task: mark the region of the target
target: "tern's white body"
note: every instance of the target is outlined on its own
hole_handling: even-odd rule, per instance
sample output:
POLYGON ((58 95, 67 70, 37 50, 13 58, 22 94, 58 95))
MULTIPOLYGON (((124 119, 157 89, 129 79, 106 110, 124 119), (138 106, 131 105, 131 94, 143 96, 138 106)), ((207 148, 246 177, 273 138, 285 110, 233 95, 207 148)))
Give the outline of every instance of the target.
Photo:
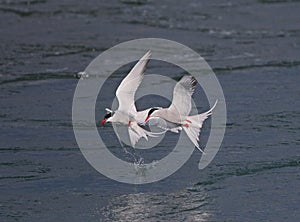
POLYGON ((111 113, 113 113, 109 118, 105 119, 104 123, 107 122, 118 123, 130 126, 128 128, 131 144, 134 147, 138 140, 143 137, 147 140, 149 135, 155 137, 155 133, 150 132, 142 128, 139 124, 144 123, 144 121, 147 116, 147 110, 139 112, 136 109, 134 99, 135 93, 141 82, 143 78, 145 69, 151 55, 150 50, 142 57, 123 80, 119 86, 116 92, 116 96, 119 102, 119 106, 117 110, 111 113))
POLYGON ((215 108, 217 101, 214 105, 210 110, 204 113, 195 115, 189 116, 191 109, 191 98, 195 88, 196 82, 195 78, 191 76, 184 76, 176 85, 173 92, 173 97, 172 104, 167 108, 162 108, 154 111, 148 118, 149 119, 156 118, 160 118, 170 123, 173 123, 173 127, 161 127, 164 129, 171 130, 169 131, 177 132, 182 129, 185 131, 189 138, 198 149, 203 152, 200 148, 198 143, 199 139, 200 130, 202 127, 204 120, 208 118, 212 114, 212 110, 215 108))

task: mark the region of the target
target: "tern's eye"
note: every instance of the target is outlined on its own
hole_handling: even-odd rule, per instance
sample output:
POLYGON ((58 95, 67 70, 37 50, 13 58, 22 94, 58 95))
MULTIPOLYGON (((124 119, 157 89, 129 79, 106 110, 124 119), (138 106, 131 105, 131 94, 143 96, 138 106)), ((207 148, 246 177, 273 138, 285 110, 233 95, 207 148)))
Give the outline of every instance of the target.
POLYGON ((112 116, 112 113, 110 112, 106 114, 104 118, 105 119, 107 119, 112 116))

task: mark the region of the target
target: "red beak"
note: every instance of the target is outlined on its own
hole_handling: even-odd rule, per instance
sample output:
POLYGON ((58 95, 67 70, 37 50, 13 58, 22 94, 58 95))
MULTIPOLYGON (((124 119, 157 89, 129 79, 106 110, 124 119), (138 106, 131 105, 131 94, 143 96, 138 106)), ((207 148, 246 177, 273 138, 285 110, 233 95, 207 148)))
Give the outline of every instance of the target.
POLYGON ((102 119, 104 120, 101 120, 100 125, 102 126, 106 123, 106 119, 102 119))
POLYGON ((149 114, 145 120, 146 123, 149 119, 150 117, 150 116, 149 114))

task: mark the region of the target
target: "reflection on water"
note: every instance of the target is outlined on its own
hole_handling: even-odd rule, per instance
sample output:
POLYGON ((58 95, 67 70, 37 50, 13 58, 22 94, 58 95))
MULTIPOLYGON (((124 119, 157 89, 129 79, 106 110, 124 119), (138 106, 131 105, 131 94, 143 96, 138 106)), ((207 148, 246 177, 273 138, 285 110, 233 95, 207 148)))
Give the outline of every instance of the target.
POLYGON ((124 195, 111 199, 108 205, 102 210, 106 220, 109 221, 160 221, 164 220, 177 221, 210 221, 212 213, 208 208, 207 204, 211 201, 207 193, 200 187, 195 187, 192 189, 185 190, 175 193, 168 194, 146 193, 136 193, 124 195))

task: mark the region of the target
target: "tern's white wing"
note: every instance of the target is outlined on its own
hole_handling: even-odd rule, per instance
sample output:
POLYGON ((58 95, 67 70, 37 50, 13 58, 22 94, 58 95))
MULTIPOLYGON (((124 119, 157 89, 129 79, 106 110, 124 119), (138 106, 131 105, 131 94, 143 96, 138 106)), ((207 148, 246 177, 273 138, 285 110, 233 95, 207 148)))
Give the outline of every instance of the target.
POLYGON ((172 103, 168 109, 171 113, 178 114, 182 116, 188 116, 191 110, 191 99, 192 95, 194 92, 196 84, 196 79, 192 76, 184 76, 175 86, 173 92, 173 96, 172 103))
POLYGON ((119 110, 131 113, 136 113, 136 108, 134 102, 134 97, 135 93, 141 82, 143 78, 145 69, 151 55, 151 51, 148 51, 136 64, 129 73, 123 80, 119 86, 116 92, 116 95, 118 99, 119 105, 118 111, 119 110))

